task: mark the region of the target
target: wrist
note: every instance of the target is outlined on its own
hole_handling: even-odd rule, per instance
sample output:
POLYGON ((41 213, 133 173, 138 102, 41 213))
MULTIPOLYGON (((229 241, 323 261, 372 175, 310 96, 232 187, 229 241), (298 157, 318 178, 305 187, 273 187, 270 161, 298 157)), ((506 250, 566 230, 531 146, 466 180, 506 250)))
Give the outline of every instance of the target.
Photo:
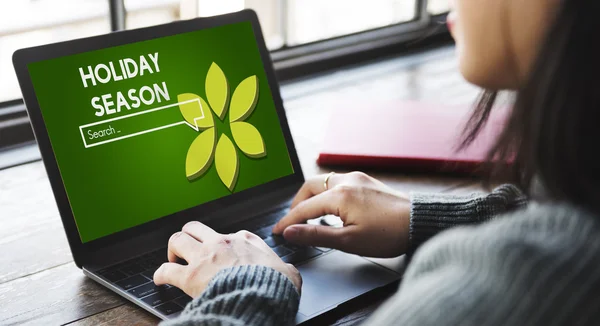
POLYGON ((191 304, 192 308, 199 305, 204 301, 213 299, 224 294, 245 290, 255 290, 260 289, 274 296, 284 294, 284 296, 299 300, 299 291, 292 281, 284 274, 270 267, 258 265, 238 265, 221 270, 213 277, 204 291, 191 304))
POLYGON ((398 245, 399 249, 399 255, 406 253, 410 245, 409 240, 410 216, 410 203, 407 199, 401 198, 395 204, 393 209, 394 213, 393 214, 396 226, 394 231, 396 235, 400 242, 398 245))

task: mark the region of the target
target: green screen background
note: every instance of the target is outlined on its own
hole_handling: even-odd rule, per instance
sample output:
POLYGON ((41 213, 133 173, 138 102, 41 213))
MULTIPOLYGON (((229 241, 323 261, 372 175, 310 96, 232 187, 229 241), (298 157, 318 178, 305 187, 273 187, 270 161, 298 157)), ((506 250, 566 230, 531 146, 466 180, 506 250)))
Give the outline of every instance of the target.
MULTIPOLYGON (((246 121, 255 126, 263 137, 267 155, 259 159, 248 158, 238 148, 239 176, 233 193, 294 173, 263 65, 250 22, 218 27, 33 63, 28 66, 30 74, 75 219, 82 241, 86 242, 231 194, 219 179, 214 162, 201 178, 191 182, 186 178, 185 163, 188 147, 199 133, 184 125, 170 128, 86 149, 83 144, 79 130, 80 125, 91 123, 177 102, 177 94, 194 93, 206 99, 204 84, 208 69, 213 61, 219 65, 228 79, 231 94, 237 85, 248 76, 257 75, 259 82, 259 99, 255 110, 246 121), (129 57, 137 61, 140 55, 158 52, 160 72, 86 88, 83 87, 78 68, 109 62, 129 57), (92 97, 110 93, 115 97, 117 92, 152 85, 163 81, 167 83, 171 100, 110 115, 96 117, 90 102, 92 97)), ((177 106, 155 115, 157 119, 167 119, 171 122, 184 120, 177 106)), ((233 141, 229 127, 213 114, 217 130, 226 134, 233 141)))

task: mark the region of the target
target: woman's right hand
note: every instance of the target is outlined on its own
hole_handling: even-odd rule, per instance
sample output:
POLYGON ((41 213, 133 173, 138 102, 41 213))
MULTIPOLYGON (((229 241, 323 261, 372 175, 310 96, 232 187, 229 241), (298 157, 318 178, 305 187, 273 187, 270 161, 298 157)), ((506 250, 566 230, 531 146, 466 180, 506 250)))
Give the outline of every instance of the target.
POLYGON ((326 247, 370 257, 395 257, 405 253, 408 247, 409 222, 410 218, 410 202, 407 196, 392 189, 375 179, 361 172, 353 172, 346 174, 334 174, 329 177, 326 190, 324 182, 327 175, 317 176, 306 181, 294 199, 289 213, 274 226, 273 233, 282 234, 286 240, 297 244, 326 247), (320 225, 298 224, 328 214, 332 214, 340 217, 344 224, 341 228, 320 225))

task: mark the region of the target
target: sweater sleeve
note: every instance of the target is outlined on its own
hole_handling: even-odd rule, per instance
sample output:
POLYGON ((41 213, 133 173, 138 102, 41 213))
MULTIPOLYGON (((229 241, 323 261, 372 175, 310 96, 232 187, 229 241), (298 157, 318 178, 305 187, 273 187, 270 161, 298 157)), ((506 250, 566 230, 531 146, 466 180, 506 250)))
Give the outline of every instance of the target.
POLYGON ((598 325, 600 320, 600 301, 598 295, 600 288, 600 229, 597 216, 585 214, 573 207, 557 206, 535 207, 531 207, 477 226, 458 227, 438 235, 423 245, 416 253, 403 278, 398 292, 379 308, 365 324, 371 326, 402 325, 598 325))
POLYGON ((411 193, 411 213, 410 218, 409 241, 410 246, 408 251, 411 256, 419 246, 440 232, 456 226, 477 224, 491 219, 499 215, 525 206, 527 202, 526 196, 514 185, 506 184, 498 187, 488 194, 453 195, 428 193, 411 193))
POLYGON ((281 273, 270 268, 262 266, 238 266, 225 269, 217 273, 201 296, 189 303, 181 314, 175 319, 162 323, 161 326, 206 325, 294 325, 299 303, 300 296, 292 282, 281 273))

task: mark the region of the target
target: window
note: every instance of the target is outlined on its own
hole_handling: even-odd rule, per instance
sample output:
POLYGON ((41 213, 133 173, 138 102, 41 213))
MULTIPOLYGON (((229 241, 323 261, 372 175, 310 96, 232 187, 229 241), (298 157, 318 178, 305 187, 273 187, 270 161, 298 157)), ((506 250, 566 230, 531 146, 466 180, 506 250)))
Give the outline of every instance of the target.
MULTIPOLYGON (((272 50, 305 44, 382 27, 411 21, 417 18, 420 1, 416 0, 256 0, 148 0, 125 0, 125 8, 127 12, 126 28, 134 28, 162 23, 179 19, 216 15, 250 8, 256 11, 259 16, 268 47, 272 50)), ((431 12, 437 14, 446 11, 448 6, 447 0, 431 0, 431 12)))
POLYGON ((315 0, 290 0, 288 6, 288 14, 287 45, 292 46, 326 39, 405 22, 413 20, 416 16, 416 5, 414 0, 388 0, 358 1, 352 6, 352 1, 342 0, 331 0, 327 1, 315 0))
POLYGON ((378 49, 404 44, 414 44, 414 40, 423 40, 440 32, 438 17, 448 11, 448 0, 21 0, 17 1, 0 1, 0 149, 20 143, 25 139, 33 140, 24 108, 14 108, 20 104, 20 91, 14 71, 11 58, 14 51, 20 48, 101 34, 123 28, 131 29, 166 23, 178 20, 226 13, 248 8, 255 10, 259 17, 267 45, 270 49, 280 80, 370 58, 358 54, 369 53, 375 58, 378 49))
POLYGON ((132 29, 167 23, 185 18, 193 18, 191 17, 183 17, 180 13, 182 9, 181 4, 185 1, 173 0, 124 0, 124 6, 126 14, 126 29, 132 29))
POLYGON ((0 1, 0 103, 22 97, 20 91, 12 64, 12 55, 16 49, 106 33, 110 31, 108 12, 109 7, 107 1, 103 0, 30 0, 26 1, 0 1))
POLYGON ((428 12, 433 15, 437 15, 447 13, 450 9, 448 0, 429 0, 428 3, 428 12))
MULTIPOLYGON (((201 16, 208 16, 231 12, 246 8, 253 8, 259 16, 268 47, 272 50, 299 46, 342 36, 413 21, 419 18, 419 0, 201 0, 124 0, 126 19, 125 24, 126 28, 137 28, 201 16)), ((96 0, 27 0, 23 1, 0 1, 0 102, 16 99, 20 97, 20 91, 13 71, 11 59, 12 53, 19 48, 100 34, 110 31, 110 18, 109 3, 118 1, 96 0)), ((432 16, 448 12, 448 0, 429 0, 427 5, 428 11, 432 16)))

